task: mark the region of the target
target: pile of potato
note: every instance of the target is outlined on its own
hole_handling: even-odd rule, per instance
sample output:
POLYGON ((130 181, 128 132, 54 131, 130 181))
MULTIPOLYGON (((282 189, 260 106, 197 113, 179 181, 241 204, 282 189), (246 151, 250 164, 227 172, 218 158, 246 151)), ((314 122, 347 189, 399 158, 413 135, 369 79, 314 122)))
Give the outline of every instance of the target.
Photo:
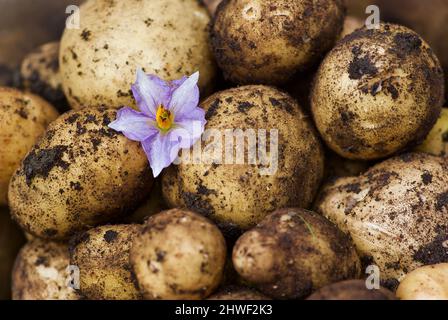
MULTIPOLYGON (((210 299, 217 300, 318 299, 448 299, 448 116, 444 106, 446 90, 442 63, 448 56, 438 45, 437 55, 420 35, 406 26, 382 22, 378 29, 368 29, 359 17, 347 16, 344 0, 230 0, 201 2, 194 0, 87 0, 80 6, 81 27, 65 30, 60 40, 34 49, 22 62, 20 88, 0 87, 0 282, 0 298, 27 299, 210 299), (206 130, 249 129, 278 129, 278 149, 266 151, 278 160, 276 170, 267 175, 260 174, 265 164, 222 164, 211 158, 199 164, 173 164, 155 179, 141 145, 108 127, 122 105, 137 107, 130 90, 137 67, 170 81, 200 71, 201 108, 206 111, 206 130), (378 283, 373 289, 368 285, 373 278, 378 283)), ((440 3, 440 11, 448 9, 446 3, 440 3)))

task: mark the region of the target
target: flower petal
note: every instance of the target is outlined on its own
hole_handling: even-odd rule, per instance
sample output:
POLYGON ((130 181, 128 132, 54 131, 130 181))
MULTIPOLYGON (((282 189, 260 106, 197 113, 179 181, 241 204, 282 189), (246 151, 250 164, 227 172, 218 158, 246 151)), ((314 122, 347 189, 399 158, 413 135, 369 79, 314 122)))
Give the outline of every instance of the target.
POLYGON ((154 126, 150 125, 152 120, 146 115, 133 109, 128 107, 125 107, 117 111, 117 119, 109 124, 108 126, 113 129, 117 131, 122 132, 128 139, 136 141, 143 141, 153 136, 159 132, 154 126))
POLYGON ((137 78, 136 83, 132 85, 132 91, 137 104, 142 112, 147 115, 155 119, 157 109, 159 105, 166 105, 169 103, 172 89, 168 83, 154 75, 146 75, 142 69, 137 69, 137 78))
POLYGON ((193 112, 196 116, 196 117, 182 119, 176 122, 176 127, 184 130, 186 132, 183 134, 179 134, 182 139, 182 148, 188 148, 192 146, 201 136, 204 131, 206 122, 205 117, 205 111, 199 108, 195 108, 193 112))
POLYGON ((199 72, 196 72, 185 80, 178 80, 177 84, 181 83, 179 87, 173 91, 171 99, 169 103, 168 108, 174 115, 176 119, 176 117, 181 117, 184 115, 188 115, 192 110, 198 106, 199 100, 199 89, 197 84, 199 79, 199 72))
POLYGON ((180 149, 180 144, 178 140, 173 140, 169 132, 168 134, 159 134, 142 142, 143 148, 148 158, 153 172, 153 176, 156 177, 160 174, 162 170, 170 165, 176 158, 180 149))

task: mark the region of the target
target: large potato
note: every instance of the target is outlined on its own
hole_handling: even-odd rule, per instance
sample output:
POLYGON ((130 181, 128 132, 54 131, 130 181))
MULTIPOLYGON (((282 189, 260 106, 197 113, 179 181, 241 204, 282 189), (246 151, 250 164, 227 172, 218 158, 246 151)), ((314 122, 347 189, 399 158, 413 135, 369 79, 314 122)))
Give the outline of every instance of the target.
POLYGON ((376 165, 359 177, 341 178, 327 185, 324 189, 316 205, 317 210, 339 226, 344 231, 351 235, 359 253, 368 261, 379 266, 381 273, 381 280, 385 283, 391 283, 402 278, 405 274, 423 265, 448 262, 448 251, 445 246, 448 238, 448 221, 445 217, 448 213, 448 162, 444 159, 421 153, 414 153, 396 157, 376 165))
POLYGON ((324 286, 342 280, 360 277, 360 262, 350 237, 344 234, 333 224, 320 215, 301 209, 291 208, 277 210, 266 218, 254 228, 242 235, 233 249, 233 261, 235 268, 240 276, 268 296, 279 299, 292 299, 304 297, 324 286))
POLYGON ((69 285, 70 280, 76 280, 75 275, 70 273, 70 264, 68 246, 61 244, 37 239, 29 242, 23 247, 17 257, 12 275, 12 291, 14 300, 78 300, 79 297, 75 290, 69 285))
POLYGON ((49 104, 39 97, 32 94, 21 92, 12 88, 0 87, 0 181, 0 206, 7 205, 7 194, 9 181, 15 170, 19 167, 20 163, 27 153, 35 143, 38 137, 42 135, 49 123, 58 117, 57 111, 49 104))
POLYGON ((78 232, 99 224, 109 222, 125 213, 134 209, 149 193, 153 178, 149 168, 148 160, 139 143, 132 141, 107 126, 117 116, 114 109, 96 108, 66 113, 51 124, 46 132, 25 158, 11 180, 9 191, 9 202, 14 219, 28 232, 36 236, 48 239, 65 239, 78 232))
POLYGON ((350 159, 371 160, 385 157, 422 141, 431 129, 440 113, 444 98, 444 86, 443 71, 437 57, 419 35, 407 28, 396 25, 382 23, 379 29, 360 29, 342 39, 323 61, 316 76, 311 95, 312 112, 318 129, 329 147, 342 156, 350 159))
POLYGON ((147 299, 163 299, 190 300, 206 298, 214 291, 221 281, 226 257, 226 243, 219 229, 207 219, 195 213, 183 210, 173 209, 150 217, 145 224, 141 233, 134 239, 130 255, 130 261, 143 296, 147 299))
POLYGON ((211 39, 217 61, 227 79, 237 84, 277 84, 286 82, 296 73, 310 68, 331 48, 342 30, 345 12, 343 0, 225 0, 219 5, 215 15, 211 39))
POLYGON ((230 225, 245 228, 255 225, 269 213, 276 209, 287 206, 308 207, 313 200, 323 174, 323 151, 314 129, 299 105, 288 95, 273 88, 265 86, 244 86, 217 93, 206 99, 201 105, 206 111, 207 124, 203 142, 199 141, 195 147, 202 147, 202 159, 197 163, 182 162, 168 169, 162 178, 164 198, 171 207, 185 207, 214 219, 225 227, 230 225), (233 144, 232 133, 236 138, 237 144, 233 144), (267 134, 264 140, 262 129, 267 134), (244 139, 243 135, 248 136, 252 138, 244 139))
POLYGON ((129 259, 129 252, 133 240, 140 230, 140 225, 110 225, 108 226, 103 226, 92 229, 73 238, 71 242, 70 254, 71 256, 71 264, 77 266, 80 272, 80 287, 79 289, 83 296, 93 300, 134 300, 140 298, 140 294, 137 287, 137 284, 131 270, 129 259))
POLYGON ((208 26, 210 18, 206 8, 200 5, 199 1, 193 0, 130 0, 124 1, 90 0, 80 7, 81 29, 66 29, 61 41, 60 64, 64 91, 72 107, 76 109, 86 106, 95 107, 105 105, 112 107, 119 107, 123 105, 135 105, 131 92, 131 84, 135 82, 137 68, 142 68, 147 74, 154 74, 166 80, 175 80, 200 70, 199 85, 203 92, 210 88, 215 74, 215 67, 211 51, 208 44, 208 26))

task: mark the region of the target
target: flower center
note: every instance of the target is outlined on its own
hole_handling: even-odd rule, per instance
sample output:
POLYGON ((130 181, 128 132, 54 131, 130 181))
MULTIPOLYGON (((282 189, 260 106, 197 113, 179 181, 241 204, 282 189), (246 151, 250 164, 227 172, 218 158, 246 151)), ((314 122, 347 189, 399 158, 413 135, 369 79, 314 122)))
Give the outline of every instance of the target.
POLYGON ((157 124, 159 128, 160 129, 164 131, 168 130, 172 127, 174 120, 174 114, 171 113, 170 110, 165 109, 163 105, 160 105, 157 110, 156 117, 157 124))

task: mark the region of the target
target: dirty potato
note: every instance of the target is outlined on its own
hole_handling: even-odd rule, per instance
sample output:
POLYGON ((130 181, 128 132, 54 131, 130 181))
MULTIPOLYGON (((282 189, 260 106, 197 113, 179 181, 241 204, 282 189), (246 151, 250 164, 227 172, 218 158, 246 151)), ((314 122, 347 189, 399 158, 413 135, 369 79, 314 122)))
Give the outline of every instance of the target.
POLYGON ((71 242, 70 254, 71 256, 71 264, 77 266, 80 272, 80 293, 89 299, 96 300, 133 300, 141 298, 137 286, 137 284, 131 270, 129 259, 129 252, 133 240, 140 230, 140 225, 107 225, 92 229, 73 238, 71 242))
POLYGON ((343 1, 339 0, 308 1, 304 0, 257 0, 253 1, 245 0, 225 0, 219 5, 215 15, 212 30, 211 40, 217 61, 227 79, 238 84, 278 84, 286 82, 296 73, 310 68, 331 48, 342 30, 345 12, 343 1))
POLYGON ((439 116, 444 98, 444 86, 443 71, 437 58, 431 49, 418 34, 407 28, 397 25, 382 23, 379 29, 360 29, 342 39, 323 61, 316 76, 311 95, 312 112, 318 129, 329 147, 342 156, 350 159, 369 160, 382 158, 423 141, 439 116))
POLYGON ((233 263, 240 276, 268 296, 279 299, 294 299, 304 297, 324 286, 342 280, 360 277, 360 262, 350 237, 342 233, 337 227, 320 215, 303 209, 290 208, 278 210, 268 216, 258 225, 241 236, 233 250, 233 263))
POLYGON ((407 273, 423 265, 448 262, 448 252, 445 246, 448 235, 448 221, 445 217, 448 211, 448 162, 441 158, 422 153, 412 153, 395 157, 376 165, 358 177, 340 178, 325 186, 316 204, 316 210, 331 220, 342 230, 351 235, 359 253, 368 264, 376 264, 380 268, 381 277, 385 284, 397 283, 407 273))
POLYGON ((118 217, 133 210, 149 194, 153 179, 146 156, 139 143, 131 141, 112 129, 108 128, 108 124, 117 117, 115 109, 96 108, 66 113, 51 124, 46 132, 25 158, 11 180, 9 191, 9 202, 14 219, 19 223, 24 230, 38 237, 49 239, 66 239, 78 232, 86 230, 98 224, 109 223, 118 217))
POLYGON ((245 86, 216 93, 205 100, 201 105, 206 111, 207 122, 203 139, 193 147, 193 158, 195 147, 201 150, 201 160, 183 161, 167 170, 162 178, 163 193, 169 207, 185 207, 215 220, 225 229, 248 228, 256 224, 268 214, 276 209, 287 206, 308 207, 313 200, 323 174, 323 151, 314 129, 299 105, 288 95, 273 88, 265 86, 245 86))
POLYGON ((131 249, 130 260, 144 298, 153 300, 157 299, 192 300, 205 298, 213 292, 221 281, 226 257, 226 243, 219 229, 207 219, 198 214, 186 210, 173 209, 150 217, 145 224, 141 233, 135 238, 131 249))
POLYGON ((22 92, 12 88, 0 87, 0 156, 0 206, 5 206, 7 203, 7 194, 9 181, 15 170, 19 167, 20 163, 27 153, 35 143, 38 137, 42 135, 49 123, 58 118, 58 112, 48 103, 39 97, 32 94, 22 92))

